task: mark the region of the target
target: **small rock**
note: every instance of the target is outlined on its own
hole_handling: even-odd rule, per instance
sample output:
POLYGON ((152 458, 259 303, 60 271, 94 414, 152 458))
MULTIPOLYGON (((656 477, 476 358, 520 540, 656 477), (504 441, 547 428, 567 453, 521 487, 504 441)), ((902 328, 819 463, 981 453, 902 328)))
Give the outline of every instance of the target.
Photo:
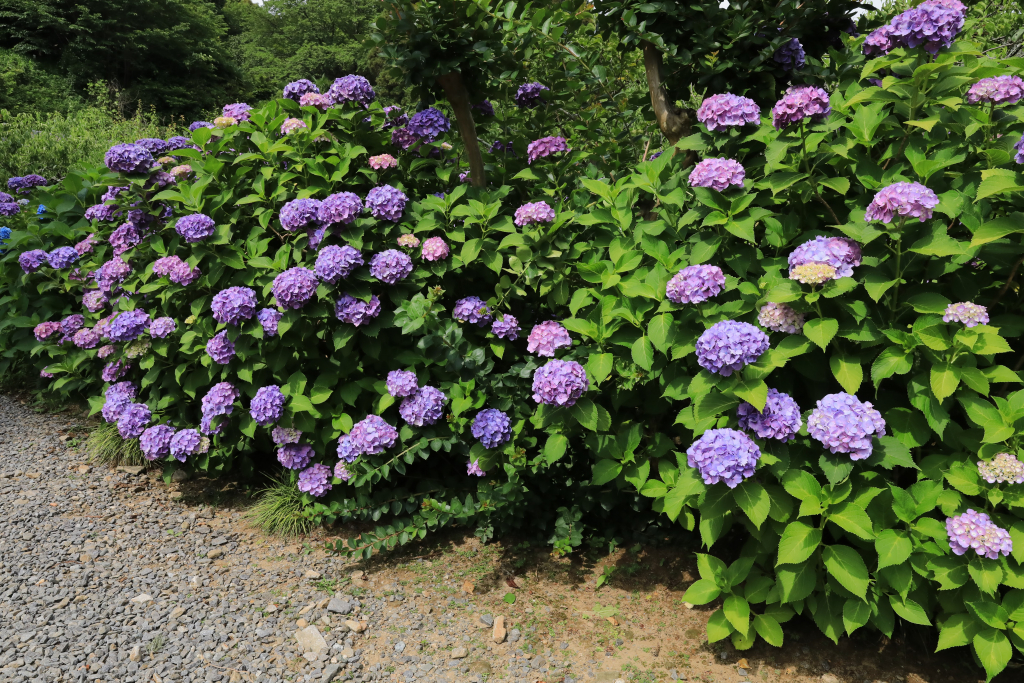
POLYGON ((736 666, 740 668, 746 669, 750 668, 748 663, 746 659, 745 658, 741 658, 736 662, 736 666))
POLYGON ((298 643, 303 652, 308 652, 317 653, 322 650, 327 648, 327 643, 315 625, 311 625, 295 632, 294 637, 298 643))
POLYGON ((137 662, 141 660, 141 648, 138 644, 131 649, 129 656, 129 660, 133 662, 137 662))
POLYGON ((275 613, 279 610, 278 609, 276 605, 271 603, 270 605, 269 603, 265 609, 266 614, 267 613, 275 613))
POLYGON ((350 647, 344 647, 341 653, 342 657, 347 659, 355 656, 354 650, 350 647))
POLYGON ((216 559, 224 555, 224 550, 221 548, 214 548, 207 552, 206 557, 209 559, 216 559))
POLYGON ((451 659, 464 659, 468 654, 468 650, 464 647, 458 647, 453 650, 451 654, 451 659))
MULTIPOLYGON (((919 675, 915 673, 911 673, 906 676, 905 683, 929 683, 919 675)), ((824 682, 825 678, 823 675, 822 679, 824 682)), ((831 675, 830 673, 825 675, 831 675)))
POLYGON ((359 622, 351 620, 348 620, 344 622, 347 627, 352 631, 356 633, 361 633, 365 631, 367 627, 366 622, 359 622))
POLYGON ((472 663, 469 667, 470 673, 485 675, 490 675, 492 672, 492 668, 490 662, 479 660, 472 663))
POLYGON ((230 541, 225 537, 217 537, 219 538, 214 538, 210 543, 215 546, 220 546, 225 545, 230 541))
POLYGON ((26 473, 26 477, 30 479, 37 479, 41 477, 40 473, 26 473))
POLYGON ((307 661, 312 662, 317 660, 318 656, 317 652, 306 652, 302 655, 307 661))
POLYGON ((180 483, 188 480, 189 476, 185 470, 180 469, 176 469, 171 476, 171 483, 180 483))
POLYGON ((304 574, 304 578, 309 579, 319 579, 323 576, 320 572, 313 570, 307 570, 304 574))
POLYGON ((683 604, 686 609, 690 610, 694 609, 695 604, 691 603, 685 602, 683 604))
POLYGON ((495 643, 499 644, 505 641, 507 634, 505 626, 505 620, 503 616, 499 616, 494 621, 492 635, 492 639, 495 643))
POLYGON ((397 653, 401 653, 405 651, 406 645, 404 641, 400 641, 394 645, 394 651, 397 653))
POLYGON ((118 466, 115 471, 126 473, 130 475, 135 476, 141 473, 145 470, 145 466, 118 466))
POLYGON ((139 605, 145 604, 153 601, 153 599, 150 595, 143 593, 131 599, 130 602, 139 605))
POLYGON ((171 612, 169 616, 170 620, 176 619, 180 617, 185 613, 185 609, 181 607, 175 607, 171 612))
MULTIPOLYGON (((840 683, 839 679, 835 674, 827 673, 822 675, 820 680, 824 683, 840 683)), ((912 681, 908 675, 907 683, 917 683, 912 681)), ((922 680, 919 677, 918 681, 922 680)))
POLYGON ((358 580, 365 580, 366 576, 365 571, 361 570, 355 570, 350 576, 353 581, 358 580))
POLYGON ((296 626, 300 629, 306 628, 309 624, 309 622, 304 619, 301 618, 296 621, 296 626))
POLYGON ((354 605, 338 598, 331 598, 326 607, 327 610, 338 614, 347 615, 352 611, 354 605))
POLYGON ((488 614, 479 616, 479 622, 483 625, 487 627, 492 627, 494 623, 494 617, 488 614))
POLYGON ((512 629, 509 634, 508 640, 513 643, 518 641, 521 637, 521 632, 517 629, 512 629))
POLYGON ((474 584, 470 581, 465 581, 462 585, 462 592, 469 594, 473 594, 475 588, 474 584))
POLYGON ((341 671, 342 665, 337 663, 333 663, 325 667, 321 676, 321 680, 325 683, 329 683, 334 680, 337 675, 341 671))

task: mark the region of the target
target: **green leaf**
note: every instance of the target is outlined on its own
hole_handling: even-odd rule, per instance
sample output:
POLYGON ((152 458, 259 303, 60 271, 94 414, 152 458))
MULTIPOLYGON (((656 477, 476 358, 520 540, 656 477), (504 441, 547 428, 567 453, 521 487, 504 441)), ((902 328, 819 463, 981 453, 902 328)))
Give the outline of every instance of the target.
POLYGON ((721 590, 716 584, 714 580, 702 578, 692 584, 686 591, 682 599, 684 602, 688 602, 694 605, 704 605, 716 599, 721 594, 721 590))
POLYGON ((885 436, 877 438, 882 450, 882 457, 881 466, 890 470, 897 466, 919 469, 914 461, 909 448, 897 438, 893 436, 885 436))
POLYGON ((544 456, 548 464, 552 464, 564 456, 568 445, 568 441, 567 437, 561 434, 551 434, 547 439, 544 448, 544 456))
POLYGON ((833 339, 838 330, 839 325, 837 320, 830 318, 818 318, 806 322, 803 328, 803 334, 823 350, 827 347, 828 343, 833 339))
POLYGON ((768 385, 762 380, 746 380, 734 388, 732 393, 749 403, 759 412, 763 412, 766 403, 768 392, 768 385))
POLYGON ((642 336, 635 341, 632 346, 632 358, 634 362, 645 370, 649 371, 652 369, 654 356, 654 348, 650 338, 646 336, 642 336))
POLYGON ((946 398, 952 395, 960 383, 961 373, 961 367, 949 363, 935 364, 931 367, 930 378, 931 389, 935 397, 940 403, 946 398))
POLYGON ((587 398, 581 398, 570 410, 571 413, 584 428, 593 431, 606 431, 610 429, 611 425, 611 418, 607 410, 587 398))
POLYGON ((736 631, 742 634, 747 634, 750 626, 750 610, 749 605, 743 597, 731 593, 723 602, 723 611, 727 619, 736 631))
POLYGON ((843 587, 863 600, 866 600, 866 594, 869 584, 869 574, 863 559, 857 551, 849 546, 837 545, 825 546, 822 552, 822 557, 827 571, 840 582, 843 587))
POLYGON ((871 540, 875 538, 871 520, 864 508, 851 500, 832 507, 829 511, 828 519, 846 531, 862 539, 871 540))
POLYGON ((943 314, 950 302, 950 300, 934 292, 925 292, 909 297, 906 301, 916 312, 920 313, 943 314))
POLYGON ((902 603, 897 595, 889 595, 889 602, 893 610, 902 618, 912 623, 926 626, 930 626, 931 622, 922 606, 911 598, 902 603))
POLYGON ((822 537, 822 531, 803 522, 795 521, 788 524, 780 539, 778 557, 775 565, 792 565, 801 563, 808 559, 820 545, 822 537))
POLYGON ((503 602, 510 605, 515 603, 516 599, 516 594, 512 592, 509 592, 504 595, 503 602))
POLYGON ((761 484, 752 479, 748 479, 732 491, 733 497, 739 507, 743 510, 759 530, 767 517, 771 507, 770 497, 761 484))
POLYGON ((1000 631, 990 628, 985 628, 975 635, 972 642, 976 653, 987 674, 987 680, 990 680, 1004 670, 1012 657, 1013 649, 1007 637, 1000 631))
POLYGON ((666 313, 654 317, 648 324, 648 337, 653 344, 655 348, 663 353, 667 353, 672 344, 671 333, 673 322, 671 314, 666 313))
POLYGON ((794 565, 781 565, 776 568, 776 574, 784 603, 793 602, 805 599, 814 592, 817 581, 817 574, 814 560, 794 565))
POLYGON ((610 353, 603 353, 599 354, 591 354, 588 359, 586 369, 589 374, 596 384, 601 384, 608 378, 612 371, 614 362, 614 356, 610 353))
POLYGON ((875 546, 878 557, 878 569, 902 564, 909 558, 913 549, 913 544, 906 532, 902 530, 886 529, 879 534, 875 540, 875 546))
POLYGON ((855 630, 867 624, 870 619, 871 613, 871 608, 867 603, 853 599, 847 599, 843 607, 843 622, 847 634, 852 635, 855 630))
POLYGON ((1024 231, 1024 213, 1017 212, 986 222, 974 231, 971 243, 973 248, 1002 238, 1010 234, 1024 231))
POLYGON ((830 359, 830 367, 837 380, 846 392, 850 394, 855 394, 859 388, 863 380, 863 369, 860 363, 854 357, 844 354, 835 353, 830 359))
POLYGON ((706 628, 706 632, 709 642, 717 642, 729 637, 732 634, 733 630, 722 609, 718 609, 712 614, 707 623, 706 628))
POLYGON ((753 625, 757 634, 769 644, 776 647, 782 647, 784 639, 783 631, 778 621, 774 617, 765 614, 755 615, 753 619, 753 625))
POLYGON ((605 458, 597 461, 593 467, 593 478, 591 483, 598 486, 609 482, 617 478, 622 468, 621 463, 617 460, 605 458))
POLYGON ((1018 182, 1017 175, 1013 170, 1007 169, 987 169, 981 171, 982 179, 976 195, 975 202, 990 196, 1012 192, 1018 192, 1024 189, 1018 182))
POLYGON ((979 627, 968 613, 958 613, 950 616, 941 624, 936 652, 951 648, 970 644, 979 627))

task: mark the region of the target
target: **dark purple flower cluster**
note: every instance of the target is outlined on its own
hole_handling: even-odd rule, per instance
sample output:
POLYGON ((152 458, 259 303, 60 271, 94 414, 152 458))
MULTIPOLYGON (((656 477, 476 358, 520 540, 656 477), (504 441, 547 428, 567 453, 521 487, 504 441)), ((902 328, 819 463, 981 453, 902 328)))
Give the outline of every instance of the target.
POLYGON ((204 214, 191 214, 178 219, 175 226, 176 232, 184 238, 186 242, 191 243, 199 242, 213 235, 216 229, 216 225, 212 218, 204 214))
POLYGON ((531 82, 521 85, 518 89, 514 97, 515 104, 522 108, 533 108, 546 103, 541 94, 550 89, 538 82, 531 82))
POLYGON ((406 150, 418 141, 418 139, 415 134, 403 126, 402 128, 395 128, 392 132, 391 139, 391 143, 397 147, 406 150))
POLYGON ((779 101, 774 106, 772 110, 773 124, 775 128, 780 130, 791 125, 801 123, 805 118, 815 123, 822 121, 831 113, 828 93, 824 90, 814 86, 802 85, 790 87, 779 101))
POLYGON ((190 124, 188 128, 190 132, 194 132, 201 128, 206 128, 210 129, 215 128, 214 124, 210 122, 204 121, 195 121, 190 124))
POLYGON ((105 154, 105 164, 111 171, 127 173, 135 173, 148 172, 155 162, 152 154, 146 148, 139 145, 121 143, 111 147, 105 154))
POLYGON ((48 183, 45 178, 37 174, 31 174, 21 177, 11 177, 7 182, 7 187, 19 194, 26 194, 31 191, 34 187, 44 186, 48 183))
POLYGON ((406 127, 407 131, 415 136, 417 140, 429 143, 434 141, 451 129, 451 123, 440 110, 430 107, 413 115, 406 127))
POLYGON ((244 320, 252 318, 255 313, 258 304, 255 291, 247 287, 236 286, 225 289, 217 293, 213 298, 211 306, 214 319, 218 322, 233 325, 238 325, 244 320))
POLYGON ((500 447, 511 439, 512 434, 510 417, 505 413, 496 409, 484 409, 477 414, 471 427, 471 434, 486 448, 491 449, 500 447))
POLYGON ((189 456, 204 453, 209 447, 209 440, 204 438, 196 429, 188 428, 176 432, 170 439, 169 448, 170 455, 180 462, 185 462, 189 456))
POLYGON ((479 111, 484 116, 495 116, 495 111, 493 105, 489 100, 486 99, 476 104, 472 105, 472 109, 479 111))
MULTIPOLYGON (((315 215, 321 224, 326 226, 338 224, 346 225, 351 224, 363 209, 363 203, 355 193, 349 192, 341 192, 329 196, 319 204, 319 208, 315 215)), ((282 209, 282 222, 284 219, 284 213, 282 209)), ((314 200, 297 200, 301 201, 316 201, 314 200)))
POLYGON ((259 426, 269 426, 275 424, 282 416, 286 399, 279 386, 275 385, 269 385, 260 388, 250 402, 250 414, 259 426))
POLYGON ((119 256, 138 245, 141 241, 142 237, 137 226, 133 223, 125 223, 113 231, 107 240, 113 248, 113 252, 115 256, 119 256))
POLYGON ((84 215, 87 220, 112 221, 120 212, 116 205, 111 205, 104 203, 91 206, 87 208, 84 215))
POLYGON ((549 405, 568 406, 573 406, 589 387, 589 380, 583 367, 574 361, 564 361, 555 359, 549 361, 535 371, 532 384, 533 398, 536 402, 549 405))
POLYGON ((18 259, 21 269, 26 273, 34 273, 45 263, 47 263, 47 258, 48 254, 44 250, 38 249, 22 252, 18 259))
POLYGON ((562 325, 555 321, 546 321, 534 326, 528 337, 528 352, 544 357, 554 357, 557 348, 567 348, 572 346, 572 341, 567 330, 562 325))
POLYGON ((233 404, 240 396, 240 392, 229 382, 219 382, 212 387, 202 399, 201 404, 202 417, 200 431, 205 434, 220 433, 222 425, 213 426, 213 422, 215 417, 230 415, 233 411, 233 404))
POLYGON ((350 246, 339 246, 331 245, 324 248, 318 255, 314 269, 316 275, 324 282, 334 284, 348 277, 356 267, 363 265, 364 261, 360 251, 350 246))
POLYGON ((170 148, 167 142, 158 138, 144 138, 135 141, 135 145, 145 148, 153 157, 157 157, 163 154, 170 149, 170 148))
POLYGON ((545 224, 553 222, 556 217, 555 211, 544 201, 524 204, 516 210, 514 218, 514 223, 520 227, 533 224, 545 224))
POLYGON ((167 151, 174 151, 184 149, 191 149, 199 151, 200 148, 196 145, 192 143, 191 139, 187 137, 178 135, 168 138, 167 143, 167 151))
POLYGON ((510 314, 503 314, 500 319, 495 319, 491 327, 491 331, 496 337, 513 341, 517 340, 520 331, 520 327, 516 318, 510 314))
POLYGON ((331 469, 327 466, 320 463, 314 463, 304 470, 300 472, 297 485, 298 489, 315 497, 323 496, 327 492, 331 490, 332 486, 330 482, 331 476, 331 469))
POLYGON ((686 304, 700 303, 718 295, 721 291, 725 284, 725 275, 719 266, 704 264, 689 266, 681 270, 668 281, 666 289, 666 296, 670 301, 680 304, 686 304))
POLYGON ((103 417, 106 422, 111 423, 116 422, 125 408, 131 404, 137 393, 137 389, 133 383, 125 381, 113 384, 105 390, 105 402, 101 412, 103 417))
POLYGON ((370 262, 370 275, 387 284, 393 284, 406 278, 413 270, 413 264, 411 258, 406 254, 398 250, 390 249, 374 255, 370 262))
POLYGON ((456 321, 464 323, 474 323, 481 327, 485 326, 493 320, 492 312, 487 303, 475 296, 470 296, 457 301, 452 311, 452 316, 456 321))
POLYGON ((315 454, 313 448, 307 444, 289 443, 281 446, 277 452, 277 458, 280 464, 288 469, 297 470, 305 468, 311 460, 315 454))
POLYGON ((296 266, 286 270, 275 277, 272 286, 272 292, 279 306, 286 309, 301 309, 315 294, 318 283, 316 275, 311 271, 305 268, 296 266))
POLYGON ((119 433, 123 439, 128 439, 140 437, 151 420, 152 416, 151 412, 146 404, 135 403, 131 403, 126 406, 117 419, 117 426, 119 433))
POLYGON ((740 431, 725 428, 706 430, 687 450, 687 464, 699 471, 705 484, 711 485, 723 482, 730 488, 735 488, 747 478, 753 476, 761 454, 760 450, 750 437, 740 431))
POLYGON ((79 259, 79 255, 75 248, 67 246, 62 246, 52 251, 47 254, 47 261, 51 268, 58 269, 63 269, 71 267, 79 259))
POLYGON ((448 246, 441 237, 434 236, 426 239, 423 243, 421 255, 424 260, 431 262, 443 260, 448 257, 450 251, 448 246))
POLYGON ((808 419, 808 431, 810 436, 822 443, 833 453, 848 453, 852 461, 865 459, 872 454, 872 435, 885 436, 886 425, 881 415, 870 402, 861 402, 855 396, 843 392, 828 395, 817 402, 817 406, 808 419))
POLYGON ((338 104, 345 102, 355 102, 365 108, 376 99, 376 95, 368 80, 362 76, 350 74, 335 80, 327 93, 333 103, 338 104))
POLYGON ((868 35, 863 44, 862 50, 865 55, 869 56, 886 54, 895 47, 893 43, 891 25, 884 25, 868 35))
POLYGON ((126 342, 131 341, 141 336, 150 323, 150 315, 144 311, 136 309, 129 311, 125 311, 117 315, 106 330, 104 336, 112 342, 126 342))
POLYGON ((527 150, 528 154, 528 164, 532 164, 533 161, 550 156, 554 154, 568 151, 567 143, 566 139, 558 136, 548 136, 529 143, 527 150))
POLYGON ((294 232, 315 225, 318 219, 318 212, 321 205, 321 201, 311 198, 304 198, 290 201, 283 206, 279 213, 279 220, 282 227, 285 231, 294 232))
POLYGON ((761 438, 770 439, 776 439, 784 442, 794 439, 802 424, 801 412, 797 403, 788 395, 770 387, 768 391, 766 404, 763 411, 758 411, 754 406, 747 402, 741 403, 738 407, 737 412, 740 428, 752 431, 761 438))
POLYGON ((1024 164, 1024 134, 1022 134, 1021 138, 1018 142, 1014 143, 1014 147, 1015 153, 1014 159, 1017 164, 1024 164))
POLYGON ((428 386, 418 388, 415 393, 402 401, 399 408, 400 415, 410 425, 417 426, 432 425, 443 416, 443 407, 447 402, 447 397, 437 388, 428 386))
POLYGON ((792 38, 775 51, 773 57, 774 61, 778 63, 786 70, 790 71, 797 70, 803 67, 806 63, 804 50, 800 41, 796 38, 792 38))
POLYGON ((692 170, 689 177, 689 184, 694 187, 707 187, 720 191, 724 191, 731 186, 743 187, 743 183, 745 176, 745 170, 740 163, 732 159, 716 158, 710 158, 697 163, 692 170))
POLYGON ((853 276, 853 268, 861 264, 862 254, 860 246, 850 238, 842 237, 828 237, 818 236, 813 240, 803 243, 791 252, 788 258, 788 262, 791 269, 807 264, 823 264, 831 267, 835 270, 834 279, 853 276))
POLYGON ((401 398, 412 396, 418 388, 418 381, 415 373, 410 371, 396 370, 389 372, 386 381, 386 387, 388 392, 392 397, 401 398))
POLYGON ((307 93, 320 93, 318 86, 312 82, 306 79, 300 79, 286 85, 283 90, 283 98, 291 99, 297 102, 300 100, 301 96, 307 93))
POLYGON ((401 106, 393 105, 384 107, 383 112, 386 116, 381 130, 386 130, 396 126, 403 127, 407 125, 409 121, 408 115, 404 113, 401 106))
POLYGON ((698 364, 709 371, 727 377, 747 365, 756 361, 769 347, 769 339, 763 331, 748 323, 731 320, 725 320, 715 324, 701 335, 696 344, 698 364))
POLYGON ((268 337, 275 337, 278 333, 278 324, 283 316, 282 312, 269 308, 263 308, 257 314, 257 318, 263 328, 264 335, 268 337))
POLYGON ((336 302, 335 309, 336 319, 358 327, 368 323, 379 315, 381 308, 380 301, 376 295, 372 295, 369 302, 365 302, 346 293, 336 302))
POLYGON ((206 351, 214 362, 224 365, 229 363, 235 354, 235 344, 227 337, 227 330, 223 330, 215 335, 207 342, 206 351))
POLYGON ((950 47, 957 33, 964 27, 964 12, 948 5, 940 0, 931 0, 897 15, 890 23, 890 39, 893 47, 901 46, 911 48, 922 47, 933 56, 941 49, 950 47))
POLYGON ((77 314, 66 316, 60 323, 61 332, 66 336, 70 336, 75 332, 83 328, 85 324, 85 319, 83 315, 77 314))
POLYGON ((161 458, 166 457, 170 454, 170 444, 175 432, 173 428, 167 425, 156 425, 146 429, 140 437, 139 444, 145 458, 149 461, 154 461, 161 458))
POLYGON ((366 196, 366 206, 375 218, 396 222, 401 220, 408 198, 403 192, 389 185, 383 185, 372 188, 366 196))
MULTIPOLYGON (((747 124, 759 125, 760 121, 760 108, 752 99, 727 93, 715 95, 705 98, 698 109, 697 114, 698 121, 706 126, 709 131, 730 127, 740 127, 747 124)), ((651 160, 656 157, 652 155, 651 160)))
POLYGON ((865 215, 865 221, 880 221, 886 223, 891 223, 896 215, 917 218, 922 222, 932 217, 934 208, 939 204, 939 200, 934 191, 917 182, 898 182, 885 187, 876 194, 867 208, 865 215))

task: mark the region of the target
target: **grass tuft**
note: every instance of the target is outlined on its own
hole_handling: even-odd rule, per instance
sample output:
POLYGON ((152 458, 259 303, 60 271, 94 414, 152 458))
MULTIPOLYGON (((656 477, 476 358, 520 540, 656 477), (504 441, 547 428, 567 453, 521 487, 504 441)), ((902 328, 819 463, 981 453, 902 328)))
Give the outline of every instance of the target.
POLYGON ((313 529, 313 522, 302 515, 303 506, 301 493, 293 483, 282 480, 276 480, 262 491, 257 501, 246 516, 253 525, 266 533, 288 536, 304 535, 313 529))
POLYGON ((115 423, 104 423, 91 431, 85 444, 85 451, 90 461, 114 467, 123 465, 130 466, 148 465, 148 461, 144 457, 140 448, 138 439, 124 439, 120 436, 115 423))

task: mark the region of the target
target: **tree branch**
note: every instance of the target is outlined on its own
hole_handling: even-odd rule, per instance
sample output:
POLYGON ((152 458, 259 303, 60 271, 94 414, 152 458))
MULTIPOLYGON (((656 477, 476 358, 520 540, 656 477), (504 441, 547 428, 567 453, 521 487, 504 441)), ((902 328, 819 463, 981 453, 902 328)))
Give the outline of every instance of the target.
POLYGON ((652 104, 657 122, 663 134, 673 146, 685 135, 690 133, 692 123, 690 117, 686 111, 675 108, 667 93, 662 80, 661 72, 663 64, 662 53, 651 43, 643 40, 640 45, 643 52, 645 70, 652 104))
POLYGON ((470 166, 470 181, 473 186, 480 187, 486 187, 486 177, 483 161, 469 99, 469 94, 460 72, 456 71, 437 77, 437 82, 444 90, 447 98, 454 110, 458 127, 465 147, 467 159, 470 166))

